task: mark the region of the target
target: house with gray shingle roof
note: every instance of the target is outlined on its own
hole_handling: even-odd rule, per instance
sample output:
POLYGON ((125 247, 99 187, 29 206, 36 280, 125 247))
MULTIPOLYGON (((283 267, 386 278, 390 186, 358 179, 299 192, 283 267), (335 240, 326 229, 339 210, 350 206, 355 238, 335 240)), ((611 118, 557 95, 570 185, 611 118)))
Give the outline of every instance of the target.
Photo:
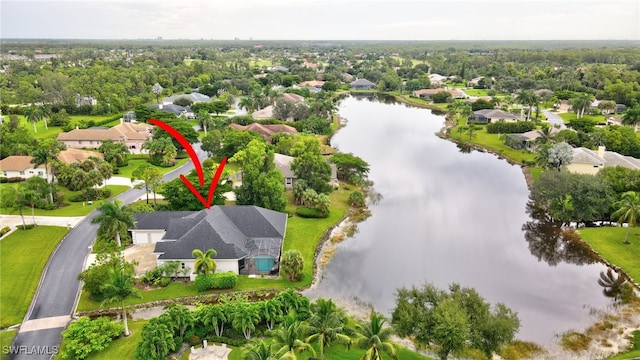
MULTIPOLYGON (((157 257, 157 265, 160 266, 169 261, 179 261, 182 268, 194 268, 195 259, 191 255, 194 249, 206 250, 213 249, 218 253, 214 258, 217 265, 217 272, 231 271, 237 274, 256 274, 273 273, 278 271, 283 241, 286 232, 287 214, 255 206, 214 206, 209 209, 198 211, 178 211, 135 214, 136 228, 131 230, 133 244, 156 243, 154 253, 157 257)), ((190 277, 195 279, 195 273, 190 277)))
POLYGON ((518 120, 518 117, 511 113, 498 109, 483 109, 474 112, 468 119, 469 122, 482 123, 494 123, 503 120, 507 122, 514 122, 518 120))
POLYGON ((350 83, 350 87, 351 89, 355 89, 366 90, 375 88, 375 84, 372 82, 366 79, 358 79, 350 83))

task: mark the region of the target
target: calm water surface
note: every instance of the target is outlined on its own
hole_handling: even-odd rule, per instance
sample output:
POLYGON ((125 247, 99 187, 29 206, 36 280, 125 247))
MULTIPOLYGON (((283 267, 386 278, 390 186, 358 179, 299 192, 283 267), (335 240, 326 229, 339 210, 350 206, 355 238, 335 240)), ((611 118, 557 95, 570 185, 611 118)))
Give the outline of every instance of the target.
POLYGON ((602 288, 596 283, 600 272, 606 267, 584 258, 580 250, 565 246, 554 236, 536 233, 526 209, 528 191, 521 169, 490 154, 477 152, 463 153, 451 142, 438 138, 435 134, 443 125, 444 117, 433 115, 430 110, 413 108, 400 104, 386 104, 376 100, 348 97, 340 104, 339 113, 349 123, 333 137, 332 144, 344 152, 351 152, 370 163, 370 178, 383 198, 377 205, 371 206, 372 216, 359 225, 359 233, 338 246, 338 252, 325 269, 323 278, 316 289, 307 292, 310 297, 355 297, 373 304, 377 310, 390 315, 394 305, 396 288, 430 282, 442 288, 453 282, 474 288, 491 303, 502 302, 519 313, 522 325, 518 338, 545 344, 553 342, 555 334, 572 329, 580 330, 591 321, 590 308, 603 309, 612 302, 602 295, 602 288), (522 226, 528 223, 534 231, 526 233, 522 226))

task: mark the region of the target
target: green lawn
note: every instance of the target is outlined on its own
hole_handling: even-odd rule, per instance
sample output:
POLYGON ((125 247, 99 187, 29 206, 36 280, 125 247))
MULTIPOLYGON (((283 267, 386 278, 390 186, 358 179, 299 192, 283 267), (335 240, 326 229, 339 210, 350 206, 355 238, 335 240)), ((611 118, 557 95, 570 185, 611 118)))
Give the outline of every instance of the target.
MULTIPOLYGON (((20 119, 22 126, 23 124, 36 139, 42 139, 51 137, 55 137, 62 132, 62 128, 58 126, 48 126, 48 129, 45 129, 44 121, 40 121, 36 123, 36 128, 37 132, 35 132, 32 124, 27 121, 25 116, 21 115, 18 115, 20 119)), ((88 115, 70 115, 71 120, 70 123, 74 126, 80 124, 81 120, 91 121, 92 120, 96 122, 104 120, 115 116, 117 114, 113 114, 109 115, 94 116, 88 115)), ((117 120, 102 126, 112 126, 116 125, 120 122, 117 120)))
MULTIPOLYGON (((577 119, 577 114, 576 114, 572 112, 569 112, 565 113, 561 113, 557 114, 558 116, 562 118, 564 123, 566 124, 573 120, 577 119)), ((585 115, 581 118, 588 120, 592 120, 596 122, 597 123, 606 123, 606 117, 603 115, 585 115)))
POLYGON ((640 228, 637 227, 630 229, 629 236, 630 245, 624 245, 624 239, 627 228, 615 227, 602 227, 598 228, 583 228, 578 231, 581 237, 597 252, 610 263, 620 267, 636 282, 640 282, 640 267, 638 267, 638 261, 640 258, 640 228))
POLYGON ((634 336, 631 349, 627 352, 608 358, 610 360, 625 360, 634 359, 640 357, 640 331, 634 331, 633 334, 634 336))
POLYGON ((2 350, 0 353, 0 360, 8 360, 9 358, 9 354, 4 349, 12 344, 15 337, 17 333, 17 330, 6 330, 0 332, 0 345, 2 350))
MULTIPOLYGON (((474 132, 473 137, 469 139, 468 133, 459 133, 455 128, 451 130, 451 138, 456 139, 460 139, 463 141, 479 145, 485 148, 489 149, 513 160, 518 163, 529 162, 534 161, 536 155, 526 150, 518 150, 505 145, 499 134, 489 134, 483 125, 480 130, 474 132)), ((465 125, 465 121, 460 121, 459 125, 461 126, 465 125)))
MULTIPOLYGON (((143 159, 128 159, 128 165, 124 167, 118 168, 119 172, 118 174, 114 174, 113 176, 129 178, 133 177, 132 176, 132 172, 136 170, 138 167, 144 163, 149 163, 143 159)), ((169 167, 162 167, 149 164, 156 168, 163 174, 165 174, 180 167, 190 160, 188 157, 183 159, 176 159, 176 165, 169 167)))
MULTIPOLYGON (((84 216, 88 214, 99 206, 101 202, 106 200, 94 201, 92 205, 81 202, 71 202, 67 199, 81 192, 76 192, 70 191, 64 187, 58 186, 58 191, 65 194, 65 202, 67 206, 52 210, 36 209, 34 212, 36 216, 84 216)), ((123 185, 107 185, 107 188, 112 191, 112 197, 113 197, 131 188, 123 185)), ((0 214, 9 215, 19 215, 19 210, 2 207, 0 210, 0 214)), ((23 211, 28 225, 30 223, 31 209, 25 207, 23 211)), ((14 183, 12 184, 0 184, 0 193, 3 187, 12 186, 18 186, 14 183)))
POLYGON ((63 227, 39 226, 30 230, 17 230, 0 241, 0 312, 3 316, 0 320, 0 328, 4 328, 21 322, 27 311, 38 284, 42 272, 51 252, 68 231, 63 227))

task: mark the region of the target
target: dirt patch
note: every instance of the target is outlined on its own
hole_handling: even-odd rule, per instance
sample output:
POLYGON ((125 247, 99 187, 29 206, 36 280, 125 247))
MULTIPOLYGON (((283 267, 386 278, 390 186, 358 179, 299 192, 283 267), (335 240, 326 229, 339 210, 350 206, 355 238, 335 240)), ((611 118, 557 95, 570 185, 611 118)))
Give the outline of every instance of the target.
POLYGON ((155 269, 157 265, 156 256, 153 252, 155 248, 155 244, 136 244, 129 247, 124 250, 124 254, 125 260, 129 262, 134 261, 138 262, 134 268, 136 276, 140 276, 144 275, 146 271, 155 269))

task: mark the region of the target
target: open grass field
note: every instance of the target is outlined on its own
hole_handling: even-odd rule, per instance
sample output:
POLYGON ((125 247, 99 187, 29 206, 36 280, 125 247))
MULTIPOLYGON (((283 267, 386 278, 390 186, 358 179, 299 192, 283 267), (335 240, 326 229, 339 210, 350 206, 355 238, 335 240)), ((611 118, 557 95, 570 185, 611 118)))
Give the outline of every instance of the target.
MULTIPOLYGON (((33 125, 27 121, 26 117, 22 115, 19 115, 21 125, 25 126, 36 139, 42 139, 51 137, 55 137, 62 132, 62 128, 58 126, 48 126, 47 130, 43 121, 36 122, 36 127, 37 133, 34 129, 33 125)), ((92 120, 96 122, 111 118, 118 114, 113 114, 109 115, 94 116, 90 115, 70 115, 72 126, 79 125, 82 120, 88 121, 92 120)), ((108 124, 104 125, 108 127, 116 125, 120 122, 116 120, 108 124)))
POLYGON ((580 236, 597 252, 605 259, 609 262, 621 268, 636 282, 640 282, 640 267, 638 267, 638 259, 640 259, 640 228, 636 227, 630 229, 629 236, 630 245, 623 244, 625 236, 626 228, 618 227, 601 227, 599 228, 585 228, 579 229, 580 236))
MULTIPOLYGON (((142 159, 132 159, 128 161, 128 165, 124 167, 118 168, 119 172, 118 174, 114 174, 113 176, 131 178, 134 171, 141 165, 148 162, 142 159)), ((180 167, 190 160, 188 157, 183 159, 176 159, 176 165, 169 167, 163 167, 157 166, 150 164, 151 166, 156 168, 160 173, 165 174, 176 169, 180 167)))
MULTIPOLYGON (((58 186, 58 191, 64 193, 66 206, 53 210, 35 209, 34 214, 37 216, 85 216, 98 207, 103 200, 94 201, 91 205, 81 202, 71 202, 67 200, 81 192, 70 191, 64 187, 58 186)), ((107 188, 111 190, 113 197, 131 188, 123 185, 107 185, 107 188)), ((19 215, 19 210, 5 207, 0 207, 0 214, 9 215, 19 215)), ((30 224, 31 209, 26 207, 23 210, 27 224, 30 224)), ((11 184, 0 184, 0 194, 3 188, 11 186, 17 186, 16 182, 11 184)))
MULTIPOLYGON (((597 123, 606 123, 606 117, 603 115, 584 115, 581 119, 591 120, 597 123)), ((568 112, 566 113, 559 113, 558 116, 562 118, 564 123, 566 124, 573 120, 577 119, 577 114, 576 114, 572 112, 568 112)))
POLYGON ((17 230, 0 241, 0 312, 2 316, 0 320, 0 328, 4 328, 21 322, 27 311, 38 284, 41 274, 50 255, 58 243, 66 234, 68 230, 63 227, 39 226, 30 230, 17 230))

